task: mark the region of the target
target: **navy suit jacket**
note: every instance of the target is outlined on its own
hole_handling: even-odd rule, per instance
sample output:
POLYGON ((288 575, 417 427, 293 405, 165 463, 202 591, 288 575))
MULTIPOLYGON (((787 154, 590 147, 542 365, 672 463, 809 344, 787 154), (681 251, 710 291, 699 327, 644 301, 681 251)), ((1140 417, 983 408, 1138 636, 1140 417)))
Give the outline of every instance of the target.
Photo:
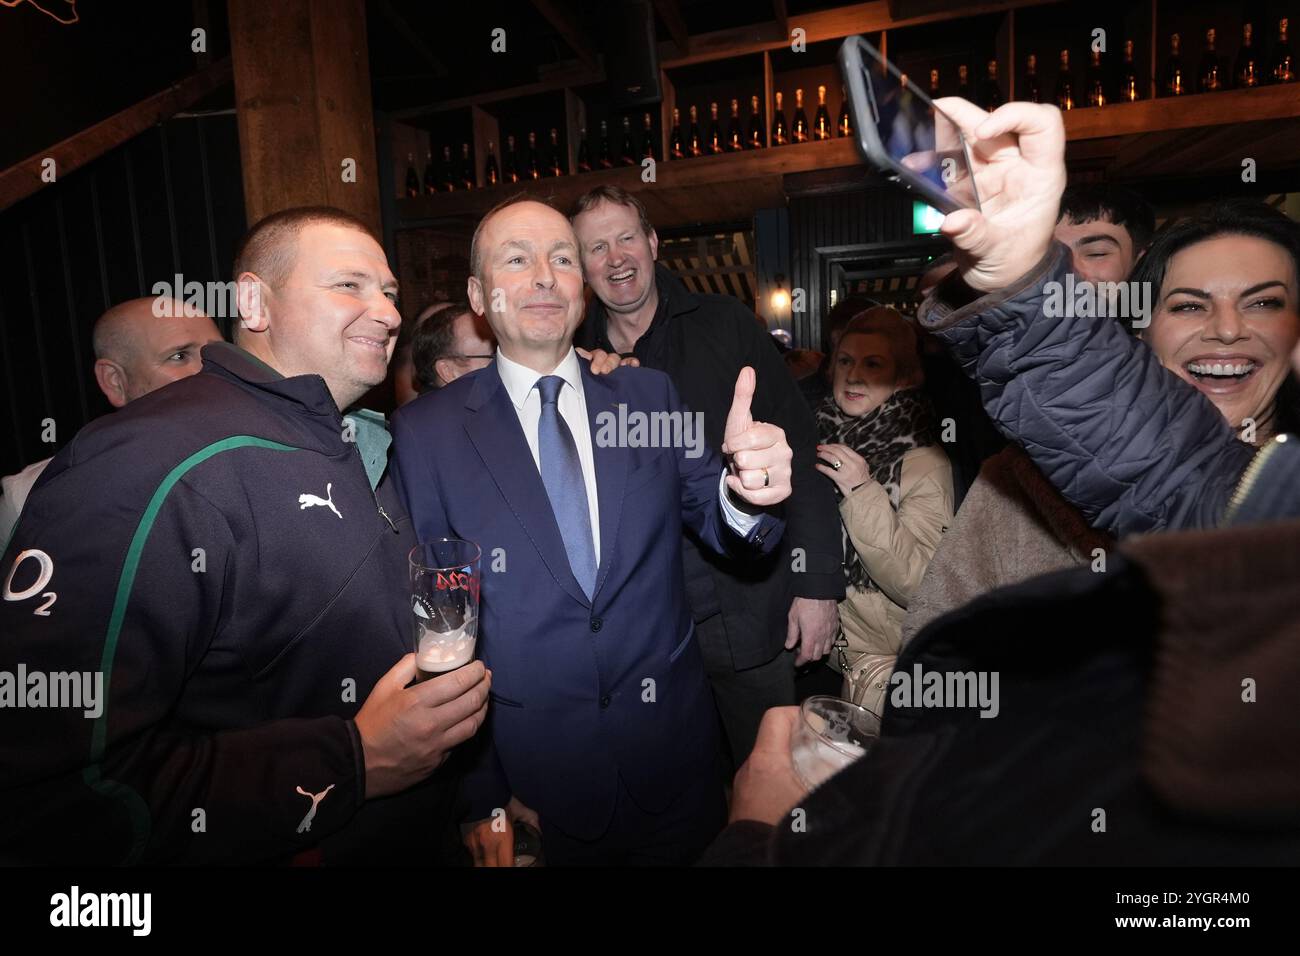
POLYGON ((420 540, 446 536, 472 540, 482 549, 479 653, 493 673, 490 713, 466 780, 470 819, 484 819, 514 796, 572 836, 591 840, 603 834, 613 814, 619 776, 639 806, 651 813, 665 809, 694 775, 715 773, 716 719, 685 595, 680 542, 684 523, 709 547, 729 555, 762 554, 778 545, 785 522, 765 514, 744 540, 726 524, 718 498, 722 462, 702 443, 702 455, 690 459, 685 448, 599 446, 598 417, 602 411, 685 412, 669 377, 658 371, 626 367, 597 377, 580 361, 591 431, 598 492, 601 552, 594 595, 589 601, 572 573, 554 513, 516 411, 494 363, 408 404, 394 418, 395 468, 420 540))

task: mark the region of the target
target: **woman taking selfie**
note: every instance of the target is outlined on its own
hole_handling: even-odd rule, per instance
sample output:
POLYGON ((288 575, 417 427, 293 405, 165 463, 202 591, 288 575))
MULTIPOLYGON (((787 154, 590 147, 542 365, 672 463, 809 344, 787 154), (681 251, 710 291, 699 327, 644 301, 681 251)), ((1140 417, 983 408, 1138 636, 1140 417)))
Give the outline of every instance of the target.
MULTIPOLYGON (((1148 367, 1150 377, 1176 376, 1204 394, 1244 442, 1262 448, 1279 432, 1295 432, 1300 425, 1296 382, 1288 360, 1300 334, 1300 311, 1294 277, 1300 273, 1300 229, 1282 213, 1258 201, 1233 199, 1167 227, 1139 262, 1131 279, 1152 289, 1153 307, 1149 325, 1136 332, 1164 368, 1148 367)), ((907 641, 934 619, 990 591, 1055 570, 1090 564, 1105 568, 1098 559, 1113 548, 1114 539, 1091 525, 1019 448, 1011 448, 989 461, 956 517, 910 607, 903 633, 907 641)), ((1069 407, 1068 390, 1087 380, 1091 367, 1081 362, 1065 373, 1045 380, 1049 405, 1069 407)), ((1138 439, 1128 445, 1141 451, 1138 439)))
POLYGON ((842 632, 830 664, 844 675, 843 695, 879 714, 900 644, 902 624, 908 604, 953 514, 952 470, 944 453, 937 445, 931 405, 921 390, 922 378, 915 331, 896 311, 878 306, 859 315, 846 328, 832 359, 832 394, 817 408, 819 470, 836 484, 845 539, 846 598, 839 607, 842 632))

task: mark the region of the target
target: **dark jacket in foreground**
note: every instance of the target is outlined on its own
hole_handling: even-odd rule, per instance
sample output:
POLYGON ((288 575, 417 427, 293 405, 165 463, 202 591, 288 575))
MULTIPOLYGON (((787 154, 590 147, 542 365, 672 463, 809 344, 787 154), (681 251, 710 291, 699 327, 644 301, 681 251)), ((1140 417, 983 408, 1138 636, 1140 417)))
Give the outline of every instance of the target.
MULTIPOLYGON (((0 709, 0 858, 12 862, 250 862, 283 860, 307 849, 324 862, 435 857, 450 816, 434 783, 364 805, 364 760, 353 718, 376 681, 411 647, 405 557, 414 540, 401 501, 384 483, 375 494, 357 445, 344 440, 344 422, 320 376, 283 377, 248 354, 225 343, 205 347, 203 372, 159 390, 84 428, 51 464, 31 496, 1 565, 9 586, 0 609, 0 671, 102 672, 106 701, 96 718, 76 708, 0 709), (29 597, 11 599, 37 585, 42 558, 53 574, 29 597)), ((377 479, 383 452, 370 468, 377 479)))
MULTIPOLYGON (((764 561, 742 562, 713 554, 688 532, 684 542, 684 561, 689 601, 696 622, 722 612, 736 670, 769 662, 782 649, 787 632, 787 615, 794 596, 841 601, 845 595, 840 520, 831 483, 815 470, 817 435, 811 414, 776 348, 752 312, 731 296, 694 294, 663 265, 654 268, 661 305, 651 325, 636 344, 634 353, 643 366, 667 372, 688 408, 703 415, 706 446, 718 456, 739 370, 748 365, 756 370, 756 386, 752 406, 753 419, 782 427, 792 451, 792 496, 783 504, 788 530, 779 547, 764 561), (802 561, 791 552, 802 548, 802 561)), ((576 337, 577 346, 615 351, 607 336, 607 309, 594 295, 576 337)))
POLYGON ((1007 436, 1021 445, 1057 489, 1085 515, 1091 525, 1119 537, 1140 532, 1216 526, 1255 450, 1239 438, 1205 396, 1162 366, 1154 352, 1129 334, 1119 320, 1106 317, 1044 317, 1047 282, 1063 282, 1071 263, 1069 250, 1058 241, 1028 275, 1008 289, 977 297, 955 272, 941 283, 919 312, 920 323, 944 342, 964 370, 977 381, 987 413, 1007 436))
POLYGON ((991 593, 927 627, 900 657, 897 672, 999 672, 999 716, 981 719, 978 709, 888 708, 882 735, 869 754, 805 798, 806 833, 747 821, 729 826, 705 857, 710 864, 853 865, 910 864, 1294 865, 1300 862, 1300 626, 1296 581, 1300 579, 1300 519, 1286 522, 1142 537, 1121 545, 1106 574, 1072 569, 991 593))

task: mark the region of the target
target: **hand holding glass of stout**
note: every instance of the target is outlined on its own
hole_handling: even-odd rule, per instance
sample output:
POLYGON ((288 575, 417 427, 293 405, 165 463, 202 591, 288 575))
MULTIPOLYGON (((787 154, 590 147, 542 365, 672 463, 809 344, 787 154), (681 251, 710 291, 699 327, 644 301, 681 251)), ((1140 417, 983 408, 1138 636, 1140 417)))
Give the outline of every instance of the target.
POLYGON ((480 579, 480 548, 472 542, 453 538, 441 538, 412 548, 409 557, 414 646, 417 668, 417 682, 446 673, 470 662, 474 656, 479 613, 480 579))

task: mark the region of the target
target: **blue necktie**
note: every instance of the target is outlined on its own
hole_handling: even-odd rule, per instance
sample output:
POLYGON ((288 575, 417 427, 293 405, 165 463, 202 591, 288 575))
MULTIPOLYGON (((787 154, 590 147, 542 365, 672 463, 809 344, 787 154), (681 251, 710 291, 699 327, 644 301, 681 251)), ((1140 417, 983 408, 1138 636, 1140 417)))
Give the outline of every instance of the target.
POLYGON ((536 384, 541 396, 541 412, 538 431, 538 443, 540 471, 565 547, 572 572, 588 598, 592 597, 596 576, 596 566, 592 531, 584 478, 574 437, 558 410, 558 396, 565 379, 553 375, 540 378, 536 384))

